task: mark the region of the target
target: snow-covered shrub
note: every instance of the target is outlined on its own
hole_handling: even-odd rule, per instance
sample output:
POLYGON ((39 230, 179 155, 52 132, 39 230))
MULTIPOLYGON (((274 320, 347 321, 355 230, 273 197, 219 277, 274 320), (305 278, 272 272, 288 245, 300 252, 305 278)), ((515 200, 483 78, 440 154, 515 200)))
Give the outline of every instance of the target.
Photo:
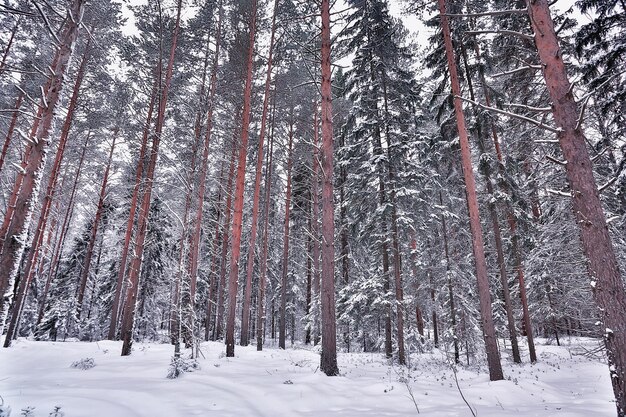
POLYGON ((65 416, 64 412, 61 411, 61 406, 57 406, 59 405, 55 406, 53 411, 49 413, 49 417, 63 417, 65 416))
POLYGON ((179 357, 173 356, 168 370, 167 377, 169 379, 175 379, 182 375, 183 373, 188 372, 193 372, 200 369, 199 363, 194 359, 187 359, 179 357))
POLYGON ((71 367, 83 370, 87 370, 92 368, 96 366, 93 358, 83 358, 82 360, 76 361, 71 364, 71 367))

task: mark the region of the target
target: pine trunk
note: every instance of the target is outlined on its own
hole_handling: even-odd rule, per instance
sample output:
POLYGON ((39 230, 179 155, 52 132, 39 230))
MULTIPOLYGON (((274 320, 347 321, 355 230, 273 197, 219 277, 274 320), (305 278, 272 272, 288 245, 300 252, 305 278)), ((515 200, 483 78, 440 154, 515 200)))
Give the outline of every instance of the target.
POLYGON ((292 151, 293 143, 293 130, 294 122, 292 114, 289 131, 289 140, 287 158, 287 180, 285 198, 285 216, 284 223, 283 246, 281 285, 281 302, 279 324, 279 348, 286 349, 286 309, 289 263, 290 218, 291 200, 292 151))
POLYGON ((2 170, 11 142, 14 130, 16 126, 20 108, 24 97, 24 92, 20 91, 16 100, 15 105, 15 109, 11 117, 11 120, 0 155, 0 173, 2 170))
POLYGON ((259 140, 255 178, 252 213, 252 219, 248 250, 246 276, 242 314, 242 322, 240 344, 246 347, 249 343, 249 334, 250 310, 252 290, 252 279, 257 232, 260 192, 262 168, 263 164, 263 150, 270 95, 273 50, 275 35, 278 0, 275 0, 272 22, 266 76, 259 140))
POLYGON ((332 113, 331 64, 330 9, 329 0, 321 0, 321 11, 321 104, 322 145, 320 154, 322 173, 322 225, 321 258, 322 262, 321 275, 321 298, 322 348, 320 364, 320 368, 327 376, 335 376, 340 373, 337 365, 334 272, 334 213, 333 190, 333 136, 332 113))
MULTIPOLYGON (((29 144, 22 163, 23 170, 18 174, 14 186, 9 209, 7 210, 0 235, 1 252, 0 259, 0 315, 0 334, 2 329, 12 291, 13 284, 19 268, 24 249, 28 244, 28 229, 36 197, 34 193, 41 182, 53 119, 64 82, 66 72, 78 34, 84 8, 85 0, 74 0, 67 11, 70 17, 66 19, 59 36, 60 43, 57 47, 51 68, 51 76, 43 89, 44 97, 39 107, 38 118, 34 122, 29 144)), ((14 332, 20 314, 21 306, 15 305, 10 326, 14 332)), ((12 331, 5 340, 5 348, 11 344, 12 331)))
POLYGON ((252 78, 254 59, 254 49, 257 13, 257 0, 251 0, 251 16, 249 24, 249 42, 246 69, 246 79, 243 98, 244 97, 242 121, 235 192, 231 257, 229 277, 229 300, 226 333, 226 357, 234 357, 236 307, 242 230, 243 222, 243 211, 247 149, 249 133, 252 87, 252 78))
POLYGON ((494 381, 503 379, 503 375, 497 343, 491 308, 491 299, 480 218, 468 136, 463 112, 460 87, 446 10, 446 0, 438 0, 445 47, 454 99, 454 104, 461 149, 462 165, 466 189, 467 204, 469 213, 473 252, 475 260, 476 274, 480 304, 481 321, 487 357, 490 379, 494 381))
POLYGON ((614 392, 619 417, 626 416, 626 331, 626 293, 613 246, 610 237, 597 186, 593 174, 593 167, 587 148, 585 136, 581 128, 582 115, 574 98, 547 1, 543 0, 533 0, 527 2, 537 48, 542 64, 542 70, 551 100, 554 119, 559 131, 557 135, 566 164, 566 174, 571 191, 574 214, 579 228, 583 251, 585 255, 593 292, 593 297, 600 310, 605 333, 604 337, 611 380, 614 392))
POLYGON ((142 181, 144 170, 144 163, 148 145, 148 141, 152 119, 152 115, 155 107, 160 79, 160 63, 155 68, 154 83, 152 88, 146 121, 143 129, 143 133, 135 176, 135 181, 130 204, 129 215, 127 222, 126 229, 118 271, 114 297, 107 339, 115 341, 124 286, 124 281, 133 229, 142 181))
POLYGON ((150 208, 151 195, 158 156, 160 142, 164 125, 167 100, 172 77, 177 41, 179 30, 182 5, 182 0, 178 0, 177 7, 177 16, 172 41, 167 70, 161 94, 155 126, 155 130, 152 136, 152 145, 146 175, 146 182, 141 206, 138 214, 137 229, 137 235, 134 247, 134 255, 130 267, 128 292, 126 297, 121 328, 121 338, 123 339, 122 356, 130 355, 132 348, 133 332, 140 271, 147 228, 148 216, 150 208))

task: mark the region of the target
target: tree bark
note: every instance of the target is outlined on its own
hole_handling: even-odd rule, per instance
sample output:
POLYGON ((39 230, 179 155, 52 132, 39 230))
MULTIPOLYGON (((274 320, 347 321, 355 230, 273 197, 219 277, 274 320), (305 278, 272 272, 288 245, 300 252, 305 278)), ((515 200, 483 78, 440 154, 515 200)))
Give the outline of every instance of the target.
POLYGON ((16 100, 15 105, 15 110, 12 115, 11 120, 0 155, 0 172, 1 172, 5 162, 8 151, 17 122, 19 114, 19 110, 23 101, 24 93, 20 91, 16 100))
POLYGON ((244 97, 242 121, 235 192, 232 241, 229 280, 229 301, 226 334, 226 357, 234 357, 235 332, 235 324, 238 282, 242 227, 243 223, 243 201, 244 193, 247 149, 249 133, 250 115, 252 87, 252 77, 254 61, 254 49, 256 29, 257 9, 257 0, 251 0, 251 16, 249 24, 249 43, 246 70, 246 79, 243 98, 244 97))
POLYGON ((126 297, 121 329, 121 334, 123 341, 121 356, 130 355, 132 348, 134 322, 141 265, 147 228, 148 217, 152 190, 161 137, 165 120, 165 113, 168 95, 171 82, 180 23, 182 0, 177 1, 177 14, 167 70, 161 94, 155 126, 152 138, 152 146, 146 174, 146 182, 140 211, 138 212, 137 235, 134 250, 134 256, 132 260, 129 275, 128 293, 126 297))
POLYGON ((314 124, 313 147, 312 157, 311 200, 311 230, 312 240, 311 244, 312 270, 312 284, 313 292, 312 296, 313 334, 313 342, 315 346, 319 343, 320 335, 320 272, 320 244, 321 240, 319 222, 319 182, 320 178, 319 171, 320 162, 319 153, 319 145, 318 122, 317 103, 315 103, 314 112, 314 124))
POLYGON ((267 269, 269 230, 269 215, 271 188, 273 160, 274 128, 275 118, 275 104, 272 111, 272 118, 269 142, 269 147, 266 164, 264 215, 263 238, 259 272, 259 279, 257 303, 257 324, 256 328, 257 346, 257 351, 261 351, 263 347, 264 331, 264 325, 266 321, 265 306, 265 297, 267 281, 266 279, 267 269))
POLYGON ((252 277, 254 265, 254 258, 257 234, 261 178, 263 162, 263 150, 268 110, 269 106, 273 52, 276 24, 276 17, 278 10, 278 0, 275 0, 274 5, 267 65, 264 96, 260 129, 255 178, 252 213, 252 219, 248 250, 245 288, 242 313, 242 322, 240 344, 246 347, 249 343, 249 335, 250 309, 252 290, 252 277))
MULTIPOLYGON (((24 249, 28 242, 27 234, 36 196, 34 192, 40 184, 44 166, 51 128, 55 111, 64 82, 66 72, 78 34, 84 8, 85 0, 74 0, 67 11, 69 16, 65 21, 59 37, 61 41, 56 50, 51 67, 52 76, 48 78, 46 85, 43 89, 45 97, 39 106, 39 116, 34 122, 29 144, 22 163, 22 170, 16 179, 11 204, 12 208, 7 210, 0 235, 1 252, 0 259, 0 293, 3 297, 0 301, 0 333, 1 333, 14 281, 18 271, 24 249)), ((21 307, 16 305, 11 320, 11 331, 15 330, 20 313, 21 307)), ((9 346, 12 338, 8 336, 5 340, 5 347, 9 346)))
POLYGON ((461 149, 462 165, 466 189, 466 193, 472 239, 472 247, 475 260, 476 274, 480 304, 481 321, 487 356, 490 379, 494 381, 503 379, 503 375, 497 343, 491 308, 491 298, 489 287, 487 268, 484 251, 484 246, 477 199, 475 180, 472 166, 469 142, 460 96, 461 92, 460 87, 446 10, 446 0, 438 0, 445 47, 454 99, 454 104, 461 149))
POLYGON ((154 71, 154 81, 150 97, 150 101, 142 138, 138 159, 133 190, 130 205, 129 213, 118 271, 110 322, 107 339, 112 340, 116 339, 116 332, 118 323, 124 285, 124 281, 133 229, 134 223, 144 171, 144 165, 148 144, 152 116, 157 98, 159 82, 161 77, 160 63, 157 63, 154 71))
POLYGON ((321 0, 321 101, 322 147, 320 152, 322 172, 322 245, 321 256, 322 262, 321 281, 322 345, 320 368, 327 376, 335 376, 340 373, 337 365, 334 275, 334 213, 333 190, 333 137, 332 114, 331 63, 330 10, 329 0, 321 0))
POLYGON ((551 101, 554 120, 559 130, 557 136, 566 164, 566 174, 571 191, 574 213, 580 232, 580 236, 593 291, 593 297, 600 310, 605 332, 604 337, 611 380, 616 401, 617 412, 620 417, 626 416, 626 331, 626 293, 613 246, 610 237, 597 186, 593 174, 593 167, 586 145, 586 139, 577 118, 582 116, 574 98, 547 1, 543 0, 528 0, 527 4, 533 29, 535 42, 542 65, 543 74, 551 101))
POLYGON ((285 212, 283 242, 282 270, 281 279, 281 300, 279 324, 279 348, 286 349, 286 309, 289 262, 290 217, 291 201, 291 186, 292 164, 293 130, 294 122, 292 113, 290 120, 288 152, 287 155, 287 180, 285 196, 285 212))

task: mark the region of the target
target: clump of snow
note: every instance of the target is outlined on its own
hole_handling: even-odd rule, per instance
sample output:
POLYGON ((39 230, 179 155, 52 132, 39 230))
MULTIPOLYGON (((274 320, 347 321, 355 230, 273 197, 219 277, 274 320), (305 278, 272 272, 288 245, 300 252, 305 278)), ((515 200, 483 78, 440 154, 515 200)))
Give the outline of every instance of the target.
POLYGON ((71 364, 71 368, 74 368, 82 370, 87 370, 95 367, 96 365, 94 359, 95 358, 83 358, 82 360, 76 361, 71 364))
POLYGON ((420 417, 471 416, 470 408, 480 417, 556 416, 561 417, 615 417, 615 405, 607 363, 584 354, 598 346, 598 339, 573 338, 560 341, 563 346, 546 345, 546 339, 537 339, 538 362, 530 365, 526 345, 521 342, 523 365, 514 364, 508 355, 508 350, 502 349, 505 381, 490 382, 487 370, 480 366, 449 365, 445 353, 436 349, 427 353, 411 353, 409 368, 388 362, 382 353, 338 353, 341 376, 329 378, 319 371, 319 354, 305 348, 281 350, 266 347, 261 353, 253 346, 236 348, 237 358, 221 357, 225 345, 214 342, 202 343, 198 362, 203 367, 176 380, 167 380, 163 371, 171 360, 173 346, 165 344, 137 344, 131 356, 120 357, 121 342, 103 341, 97 343, 77 342, 40 342, 23 339, 12 348, 0 350, 0 394, 15 411, 30 405, 41 411, 53 409, 54 405, 61 404, 67 417, 187 417, 191 416, 252 417, 334 416, 341 417, 415 417, 419 405, 420 417), (99 355, 98 366, 89 372, 77 372, 65 365, 77 357, 92 357, 99 355), (102 348, 110 353, 102 356, 102 348))

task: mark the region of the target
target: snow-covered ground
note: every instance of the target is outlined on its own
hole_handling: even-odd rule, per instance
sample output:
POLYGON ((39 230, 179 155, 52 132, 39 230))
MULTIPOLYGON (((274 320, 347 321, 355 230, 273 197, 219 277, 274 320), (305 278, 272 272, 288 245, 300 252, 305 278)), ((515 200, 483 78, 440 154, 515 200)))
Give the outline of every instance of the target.
MULTIPOLYGON (((441 353, 414 354, 411 359, 411 371, 385 361, 380 354, 340 353, 339 358, 341 377, 327 377, 318 370, 319 356, 314 350, 298 349, 256 351, 254 346, 244 348, 236 346, 236 358, 224 358, 224 346, 220 343, 202 344, 201 369, 173 380, 165 378, 173 350, 170 345, 136 344, 134 352, 130 357, 120 357, 121 343, 107 341, 96 343, 70 342, 38 342, 20 339, 11 349, 0 349, 0 396, 12 409, 12 417, 19 416, 24 407, 35 407, 32 415, 44 417, 58 404, 66 417, 124 417, 255 416, 278 417, 305 416, 328 417, 418 416, 416 406, 411 399, 410 390, 422 416, 472 416, 457 388, 451 368, 445 364, 441 353), (84 358, 94 358, 96 367, 86 370, 71 368, 70 364, 84 358)), ((581 355, 582 351, 596 347, 598 342, 584 339, 573 339, 563 347, 538 344, 539 363, 518 365, 504 363, 507 380, 491 383, 485 370, 458 369, 458 382, 467 401, 479 417, 525 416, 596 417, 616 415, 607 366, 581 355)))

